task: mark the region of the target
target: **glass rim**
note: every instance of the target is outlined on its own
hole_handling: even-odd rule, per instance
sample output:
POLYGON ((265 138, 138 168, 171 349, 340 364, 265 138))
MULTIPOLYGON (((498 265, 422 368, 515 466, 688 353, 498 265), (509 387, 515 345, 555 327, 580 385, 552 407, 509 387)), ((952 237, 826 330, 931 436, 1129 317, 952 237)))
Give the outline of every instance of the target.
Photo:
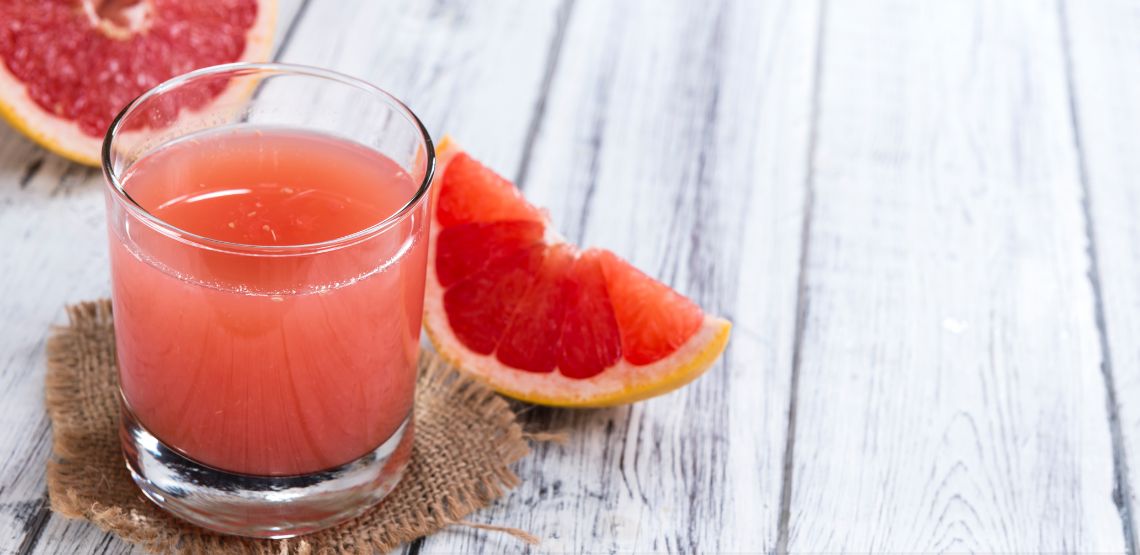
POLYGON ((401 220, 426 197, 434 175, 436 162, 435 148, 429 133, 420 119, 406 104, 390 93, 366 81, 331 70, 306 65, 271 62, 236 62, 205 67, 173 77, 146 91, 128 103, 114 118, 103 139, 101 150, 101 165, 107 187, 119 203, 132 215, 150 227, 173 239, 203 247, 239 254, 293 255, 312 254, 345 247, 377 235, 401 220), (268 73, 318 78, 351 86, 382 98, 414 124, 423 143, 425 156, 424 177, 411 198, 399 209, 375 223, 361 230, 320 242, 289 245, 261 245, 220 240, 186 230, 174 225, 155 215, 134 200, 126 191, 122 179, 111 163, 112 145, 119 133, 124 121, 145 101, 203 77, 235 72, 268 73))

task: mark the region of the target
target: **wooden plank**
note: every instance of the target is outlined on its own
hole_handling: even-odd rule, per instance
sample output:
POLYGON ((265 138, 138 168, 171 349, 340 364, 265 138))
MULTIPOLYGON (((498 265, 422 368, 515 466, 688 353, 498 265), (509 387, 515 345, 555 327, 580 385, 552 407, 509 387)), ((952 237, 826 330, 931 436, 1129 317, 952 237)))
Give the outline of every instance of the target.
MULTIPOLYGON (((762 552, 774 546, 779 504, 800 237, 817 9, 814 2, 577 0, 574 6, 523 186, 530 199, 549 208, 555 225, 571 240, 609 248, 736 323, 727 358, 696 383, 674 394, 628 407, 588 411, 527 409, 532 428, 566 430, 571 438, 565 445, 544 445, 517 466, 524 484, 491 510, 472 515, 477 522, 518 527, 542 537, 538 552, 762 552)), ((520 549, 512 538, 460 529, 426 538, 424 553, 494 553, 520 549)))
MULTIPOLYGON (((102 194, 97 173, 46 155, 21 139, 17 140, 7 130, 0 151, 6 155, 23 152, 29 156, 23 160, 43 160, 42 167, 26 188, 7 190, 6 208, 0 208, 0 235, 20 240, 9 241, 3 259, 18 261, 18 269, 8 271, 0 286, 4 317, 0 325, 3 347, 0 351, 0 389, 7 403, 0 420, 0 445, 5 454, 0 471, 0 504, 0 529, 5 530, 0 546, 33 546, 51 515, 47 506, 44 473, 51 440, 49 425, 43 405, 44 342, 49 325, 62 319, 64 301, 107 295, 105 238, 102 221, 102 194)), ((0 178, 4 185, 16 185, 5 176, 0 178)), ((15 166, 0 163, 0 167, 11 168, 15 166)))
POLYGON ((517 169, 529 125, 541 97, 548 42, 556 29, 561 0, 504 0, 425 2, 410 0, 332 2, 316 0, 292 42, 283 52, 282 61, 326 67, 368 80, 400 98, 418 115, 438 142, 445 132, 459 137, 473 153, 511 175, 517 169))
POLYGON ((6 127, 0 131, 0 236, 7 238, 0 248, 0 259, 7 261, 4 277, 0 282, 0 333, 0 394, 5 400, 5 410, 0 411, 0 525, 0 551, 33 548, 51 513, 46 504, 45 466, 50 450, 50 428, 43 404, 44 345, 49 325, 62 321, 64 302, 108 295, 106 252, 101 183, 96 170, 79 167, 47 154, 6 127))
POLYGON ((1140 351, 1135 342, 1140 335, 1140 291, 1137 287, 1140 270, 1140 196, 1137 192, 1136 176, 1140 175, 1140 151, 1135 140, 1140 134, 1140 63, 1140 37, 1136 32, 1140 25, 1140 4, 1116 0, 1082 0, 1078 2, 1062 2, 1062 27, 1066 34, 1070 65, 1070 82, 1079 151, 1081 155, 1092 250, 1095 255, 1094 278, 1099 284, 1101 330, 1109 356, 1104 371, 1114 380, 1116 413, 1117 465, 1119 488, 1116 499, 1123 516, 1129 549, 1136 550, 1137 506, 1135 472, 1129 472, 1140 459, 1140 351))
POLYGON ((826 11, 808 255, 806 259, 806 318, 800 354, 788 544, 791 552, 1121 552, 1125 547, 1118 514, 1112 502, 1113 466, 1092 290, 1085 273, 1089 265, 1056 5, 1051 2, 911 2, 871 1, 830 3, 826 11))
MULTIPOLYGON (((76 552, 132 552, 131 547, 82 522, 68 521, 43 512, 43 466, 51 446, 42 404, 43 340, 48 324, 61 321, 63 303, 108 295, 106 252, 100 177, 96 171, 79 168, 46 154, 5 128, 0 135, 0 213, 0 236, 30 239, 5 243, 4 259, 22 261, 24 268, 0 282, 0 298, 7 316, 0 324, 0 394, 11 400, 0 431, 0 450, 9 455, 0 460, 3 481, 0 496, 0 549, 17 549, 31 528, 43 526, 43 533, 23 545, 39 553, 76 552)), ((556 27, 559 4, 556 0, 426 3, 404 0, 383 2, 311 0, 305 6, 303 20, 292 30, 290 42, 278 51, 283 61, 324 66, 371 80, 407 100, 433 131, 449 128, 471 142, 473 150, 509 172, 515 171, 542 88, 546 51, 530 46, 547 44, 556 27)), ((281 0, 279 39, 304 0, 281 0)))
MULTIPOLYGON (((52 515, 47 504, 43 470, 50 451, 50 428, 43 406, 44 343, 49 325, 64 320, 63 304, 109 295, 101 177, 98 171, 74 165, 47 153, 5 126, 0 129, 0 235, 8 239, 0 247, 0 258, 10 261, 0 285, 0 369, 0 393, 7 402, 0 416, 0 509, 0 552, 92 552, 96 548, 112 553, 128 552, 129 547, 85 523, 69 521, 52 515)), ((280 0, 278 25, 288 26, 301 0, 280 0)))

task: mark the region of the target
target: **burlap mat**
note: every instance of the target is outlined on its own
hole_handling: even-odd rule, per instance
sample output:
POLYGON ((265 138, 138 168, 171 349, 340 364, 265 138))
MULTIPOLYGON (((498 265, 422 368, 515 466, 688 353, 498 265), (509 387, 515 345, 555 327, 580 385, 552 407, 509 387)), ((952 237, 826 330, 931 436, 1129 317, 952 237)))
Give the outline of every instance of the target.
POLYGON ((488 389, 461 376, 430 353, 422 354, 415 406, 416 431, 411 462, 403 480, 383 503, 360 517, 328 530, 289 540, 256 540, 215 534, 169 516, 143 497, 132 481, 121 457, 118 436, 117 376, 110 303, 106 300, 68 307, 71 325, 56 329, 47 346, 46 404, 53 426, 53 456, 48 466, 47 480, 52 510, 65 516, 86 519, 118 537, 152 551, 192 553, 214 552, 298 554, 387 552, 398 545, 454 524, 504 531, 530 541, 534 540, 518 530, 460 522, 466 515, 493 502, 520 481, 508 466, 530 452, 525 437, 508 404, 488 389))

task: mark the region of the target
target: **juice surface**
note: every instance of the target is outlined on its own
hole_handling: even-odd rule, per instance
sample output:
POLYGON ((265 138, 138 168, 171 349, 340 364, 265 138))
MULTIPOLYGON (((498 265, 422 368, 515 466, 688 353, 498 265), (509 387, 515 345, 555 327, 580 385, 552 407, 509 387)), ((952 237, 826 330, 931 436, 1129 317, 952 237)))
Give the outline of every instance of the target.
MULTIPOLYGON (((327 469, 356 459, 388 440, 411 413, 426 261, 427 223, 425 202, 381 234, 338 249, 308 249, 301 253, 227 252, 226 246, 206 248, 174 239, 128 217, 124 223, 111 222, 113 286, 120 377, 127 404, 146 428, 167 444, 199 462, 225 470, 256 475, 292 475, 327 469)), ((418 185, 393 161, 370 149, 322 135, 279 129, 226 129, 175 143, 137 161, 124 178, 125 191, 148 212, 184 231, 218 241, 274 247, 320 243, 365 230, 400 210, 413 196, 418 185)))

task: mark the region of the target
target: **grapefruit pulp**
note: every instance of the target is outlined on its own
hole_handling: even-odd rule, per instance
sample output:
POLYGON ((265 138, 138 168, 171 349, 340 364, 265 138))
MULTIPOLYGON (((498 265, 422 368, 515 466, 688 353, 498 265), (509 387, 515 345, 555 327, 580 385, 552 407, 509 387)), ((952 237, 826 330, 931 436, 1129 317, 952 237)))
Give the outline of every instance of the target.
POLYGON ((545 213, 529 204, 512 184, 478 162, 445 138, 439 147, 437 172, 433 184, 432 224, 425 305, 425 329, 438 352, 456 366, 505 395, 537 404, 573 407, 598 407, 634 402, 676 389, 704 373, 726 348, 731 325, 727 320, 706 314, 696 304, 605 249, 581 249, 562 240, 551 229, 545 213))
MULTIPOLYGON (((169 78, 202 67, 231 62, 265 60, 270 52, 277 0, 215 0, 193 3, 182 0, 5 0, 0 7, 0 117, 44 147, 74 161, 97 166, 103 136, 116 114, 132 99, 169 78)), ((245 95, 231 87, 218 95, 245 95)))

